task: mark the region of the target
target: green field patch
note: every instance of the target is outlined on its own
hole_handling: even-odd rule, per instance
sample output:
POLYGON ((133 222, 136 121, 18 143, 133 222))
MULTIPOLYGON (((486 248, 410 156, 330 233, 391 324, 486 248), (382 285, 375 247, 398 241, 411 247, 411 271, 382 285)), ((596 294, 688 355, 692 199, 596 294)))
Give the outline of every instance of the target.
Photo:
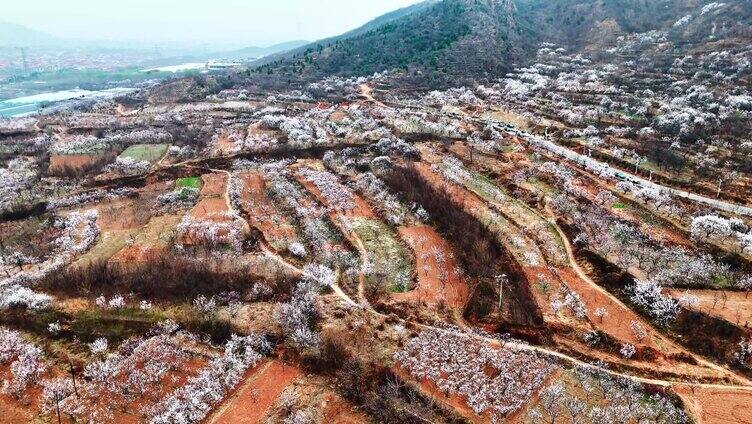
POLYGON ((50 351, 59 351, 79 354, 79 358, 84 359, 90 354, 86 344, 92 342, 98 338, 105 338, 114 346, 131 337, 142 335, 146 333, 158 323, 169 317, 157 309, 145 311, 138 308, 129 307, 115 310, 106 310, 95 308, 70 313, 56 309, 43 309, 33 313, 16 311, 3 311, 0 315, 0 322, 4 325, 24 332, 33 343, 44 344, 49 343, 50 351), (51 340, 48 328, 50 324, 55 322, 63 324, 63 330, 51 340))
POLYGON ((126 230, 119 230, 106 232, 101 235, 94 246, 87 252, 82 255, 74 262, 70 266, 76 268, 87 268, 96 263, 104 262, 108 260, 122 249, 127 246, 132 237, 138 233, 139 229, 128 229, 126 230))
POLYGON ((74 315, 73 320, 69 327, 69 331, 73 333, 79 340, 87 341, 102 337, 107 338, 111 343, 116 344, 132 337, 142 335, 165 318, 156 311, 145 311, 135 308, 124 308, 117 310, 107 310, 93 309, 81 311, 74 315))
POLYGON ((350 220, 354 232, 362 241, 372 265, 372 272, 367 276, 369 283, 384 285, 386 290, 390 292, 404 292, 408 290, 410 285, 412 265, 409 252, 398 240, 397 236, 391 228, 382 222, 365 218, 355 217, 350 220))
POLYGON ((169 146, 166 144, 137 144, 129 147, 121 153, 119 157, 126 158, 130 158, 139 161, 147 161, 151 163, 155 163, 164 156, 169 146))
POLYGON ((195 177, 188 177, 180 178, 176 180, 176 188, 194 188, 199 190, 202 188, 203 184, 202 178, 197 176, 195 177))
POLYGON ((545 281, 539 281, 535 284, 539 291, 540 291, 544 294, 548 294, 550 287, 549 283, 545 281))
POLYGON ((528 182, 531 186, 540 190, 544 193, 553 196, 560 194, 560 190, 551 185, 550 185, 545 182, 534 177, 533 177, 528 180, 528 182))
POLYGON ((542 248, 551 260, 560 261, 566 260, 567 256, 564 246, 554 227, 536 213, 532 208, 512 196, 486 176, 460 165, 448 166, 445 161, 441 166, 445 177, 480 197, 483 201, 499 210, 501 214, 491 210, 486 213, 481 213, 480 220, 489 228, 495 228, 496 234, 515 256, 519 260, 530 265, 536 265, 543 262, 538 258, 534 258, 539 252, 533 240, 522 232, 521 228, 540 228, 537 238, 542 242, 542 248))
POLYGON ((614 209, 626 209, 628 206, 626 204, 617 202, 612 205, 613 210, 614 209))

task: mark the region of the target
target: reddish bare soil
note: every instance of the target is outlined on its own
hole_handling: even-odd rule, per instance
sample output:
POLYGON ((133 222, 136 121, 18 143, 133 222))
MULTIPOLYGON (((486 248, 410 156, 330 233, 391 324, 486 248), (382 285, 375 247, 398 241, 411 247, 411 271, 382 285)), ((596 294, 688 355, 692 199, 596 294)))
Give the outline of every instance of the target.
POLYGON ((234 142, 229 139, 228 135, 225 134, 218 138, 213 148, 213 153, 216 155, 227 155, 232 153, 234 148, 234 142))
POLYGON ((329 120, 332 122, 339 123, 341 122, 348 117, 348 113, 341 109, 338 109, 329 116, 329 120))
POLYGON ((278 397, 292 381, 303 375, 299 369, 282 363, 276 360, 264 361, 248 372, 245 380, 232 396, 226 399, 207 422, 213 424, 251 424, 261 422, 278 397))
POLYGON ((418 382, 408 373, 396 366, 392 370, 404 381, 411 382, 425 395, 448 407, 469 421, 475 423, 488 423, 492 422, 489 414, 479 415, 474 412, 467 404, 466 400, 463 396, 455 395, 447 396, 430 380, 425 379, 418 382))
POLYGON ((2 415, 2 422, 9 424, 25 424, 31 422, 36 415, 31 407, 24 407, 20 405, 18 401, 7 395, 0 395, 0 412, 2 415))
POLYGON ((616 302, 612 298, 583 280, 570 268, 557 269, 557 273, 570 289, 578 293, 587 307, 587 315, 591 322, 598 328, 617 340, 624 343, 630 343, 637 347, 648 347, 661 350, 670 349, 665 353, 679 353, 673 349, 669 348, 671 344, 662 342, 663 348, 656 344, 656 340, 662 340, 662 336, 653 330, 651 326, 647 324, 632 310, 616 302), (638 340, 632 331, 630 326, 633 321, 640 323, 648 335, 642 340, 638 340), (597 308, 604 308, 608 314, 602 319, 594 315, 597 308))
POLYGON ((451 245, 432 228, 425 226, 400 227, 398 231, 402 237, 413 250, 416 261, 416 271, 418 278, 418 285, 416 289, 406 293, 397 293, 393 295, 396 300, 417 301, 435 305, 441 302, 451 308, 463 309, 468 297, 468 287, 466 283, 457 272, 458 265, 453 255, 451 245), (436 254, 446 259, 442 262, 437 260, 436 254))
POLYGON ((331 424, 361 424, 371 422, 367 416, 353 408, 353 405, 348 402, 338 394, 333 392, 328 392, 325 396, 323 407, 324 423, 331 424))
POLYGON ((729 424, 733 423, 746 424, 752 423, 752 392, 748 390, 736 390, 732 388, 701 388, 676 385, 674 389, 684 402, 687 408, 693 416, 698 424, 729 424))
POLYGON ((135 244, 121 250, 114 256, 110 258, 109 263, 122 265, 127 264, 143 264, 153 261, 166 251, 165 247, 153 245, 149 246, 147 245, 135 244))
POLYGON ((80 169, 91 165, 101 158, 104 155, 95 155, 77 154, 65 155, 53 154, 50 158, 49 170, 52 172, 61 171, 67 168, 70 169, 80 169))
POLYGON ((228 211, 227 203, 223 197, 209 197, 207 198, 202 198, 196 206, 190 211, 190 215, 195 218, 204 219, 210 218, 210 220, 220 222, 226 222, 232 220, 228 217, 222 215, 228 211))
MULTIPOLYGON (((41 414, 41 410, 42 388, 36 384, 40 383, 32 381, 20 395, 18 399, 13 396, 0 391, 0 423, 17 424, 34 422, 41 414)), ((10 363, 6 363, 0 369, 0 385, 5 381, 11 381, 13 377, 10 363)), ((43 377, 46 378, 54 378, 55 371, 47 371, 43 377)))
POLYGON ((668 294, 675 298, 679 298, 682 294, 687 293, 698 297, 700 301, 699 305, 694 309, 725 320, 734 324, 748 328, 752 323, 752 294, 745 292, 738 292, 722 290, 699 290, 667 289, 668 294))
POLYGON ((205 219, 209 218, 213 221, 218 222, 226 222, 232 219, 223 215, 230 210, 226 197, 227 175, 223 173, 203 174, 202 179, 204 184, 200 194, 200 201, 194 206, 190 212, 191 216, 198 219, 205 219))
POLYGON ((203 186, 200 195, 204 197, 224 196, 227 182, 227 175, 224 173, 214 173, 202 175, 203 186))
POLYGON ((143 263, 151 261, 155 259, 169 248, 174 234, 175 227, 180 221, 181 217, 178 215, 166 215, 158 217, 152 218, 148 224, 139 232, 132 237, 132 244, 122 249, 109 260, 110 263, 122 264, 139 263, 143 263))
POLYGON ((124 200, 116 200, 99 204, 96 208, 99 214, 97 223, 101 231, 124 230, 136 228, 143 224, 137 219, 134 208, 134 202, 128 198, 124 200))
MULTIPOLYGON (((198 221, 217 223, 227 223, 233 221, 233 217, 229 215, 230 209, 229 201, 226 196, 227 174, 220 173, 202 175, 203 185, 200 195, 200 200, 191 210, 188 215, 198 221)), ((202 244, 205 240, 194 232, 189 230, 180 235, 180 243, 186 245, 197 245, 202 244)), ((227 236, 226 229, 222 229, 218 232, 217 236, 221 238, 227 236)))
POLYGON ((278 130, 270 130, 261 128, 260 123, 256 123, 249 126, 247 130, 249 136, 251 135, 255 135, 259 136, 266 135, 273 138, 282 138, 284 137, 282 132, 278 130))
POLYGON ((294 228, 289 222, 286 216, 278 211, 273 202, 268 196, 266 188, 266 184, 261 174, 257 172, 246 172, 239 175, 243 182, 242 205, 251 226, 257 229, 263 233, 265 238, 275 249, 279 249, 288 243, 296 240, 297 236, 294 228))

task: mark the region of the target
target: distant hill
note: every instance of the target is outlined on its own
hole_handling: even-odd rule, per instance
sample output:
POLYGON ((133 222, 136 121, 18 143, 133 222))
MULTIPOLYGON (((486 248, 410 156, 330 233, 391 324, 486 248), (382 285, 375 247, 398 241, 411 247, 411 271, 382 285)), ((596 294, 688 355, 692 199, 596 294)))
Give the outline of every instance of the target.
POLYGON ((8 22, 0 22, 0 47, 30 47, 51 46, 60 44, 60 41, 51 35, 44 32, 31 29, 22 25, 8 22))
POLYGON ((618 44, 618 36, 655 30, 665 30, 682 41, 701 43, 734 33, 750 33, 751 0, 728 0, 724 2, 699 0, 430 0, 380 17, 353 31, 259 61, 257 71, 269 74, 281 73, 308 81, 331 75, 349 76, 366 75, 397 68, 411 71, 430 85, 454 85, 469 80, 488 80, 498 78, 518 64, 527 62, 543 42, 552 42, 576 51, 596 50, 618 44), (679 20, 690 15, 686 25, 675 26, 679 20))
POLYGON ((265 47, 258 47, 254 46, 245 48, 227 53, 230 57, 253 58, 259 58, 291 50, 310 44, 310 41, 296 40, 265 47))

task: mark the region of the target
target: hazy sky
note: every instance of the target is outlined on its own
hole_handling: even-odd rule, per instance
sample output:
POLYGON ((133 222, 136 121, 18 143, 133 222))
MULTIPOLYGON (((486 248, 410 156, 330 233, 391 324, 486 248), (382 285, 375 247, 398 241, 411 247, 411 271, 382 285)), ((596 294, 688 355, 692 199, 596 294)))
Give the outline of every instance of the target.
POLYGON ((232 46, 265 45, 297 39, 313 40, 335 35, 356 27, 384 13, 419 2, 416 0, 166 0, 5 0, 0 8, 0 20, 17 23, 61 37, 86 39, 139 40, 156 43, 185 42, 232 46))

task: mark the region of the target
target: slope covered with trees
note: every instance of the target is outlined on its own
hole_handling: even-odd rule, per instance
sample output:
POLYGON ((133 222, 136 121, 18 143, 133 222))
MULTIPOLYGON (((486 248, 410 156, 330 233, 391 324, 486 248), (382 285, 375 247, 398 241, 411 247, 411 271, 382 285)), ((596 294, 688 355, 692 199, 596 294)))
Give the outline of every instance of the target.
POLYGON ((261 66, 258 70, 263 73, 289 73, 311 78, 333 75, 349 76, 354 75, 368 75, 378 72, 395 69, 410 70, 425 74, 427 81, 438 84, 447 84, 453 79, 459 77, 488 77, 511 70, 511 60, 520 57, 529 37, 521 37, 516 28, 514 3, 510 1, 482 1, 446 0, 441 2, 422 3, 398 19, 389 19, 381 25, 367 24, 368 31, 357 30, 340 38, 314 43, 306 49, 261 66))
POLYGON ((591 52, 616 46, 624 35, 667 29, 674 40, 684 43, 701 43, 731 36, 749 36, 750 9, 748 2, 738 0, 725 3, 714 3, 698 0, 567 0, 559 1, 537 0, 444 0, 424 2, 380 17, 362 27, 334 38, 319 41, 302 48, 259 62, 255 71, 265 75, 283 75, 288 79, 316 80, 330 75, 347 76, 365 76, 396 69, 410 72, 410 83, 430 87, 451 86, 461 82, 492 80, 519 65, 525 65, 542 43, 554 43, 576 51, 591 52))

